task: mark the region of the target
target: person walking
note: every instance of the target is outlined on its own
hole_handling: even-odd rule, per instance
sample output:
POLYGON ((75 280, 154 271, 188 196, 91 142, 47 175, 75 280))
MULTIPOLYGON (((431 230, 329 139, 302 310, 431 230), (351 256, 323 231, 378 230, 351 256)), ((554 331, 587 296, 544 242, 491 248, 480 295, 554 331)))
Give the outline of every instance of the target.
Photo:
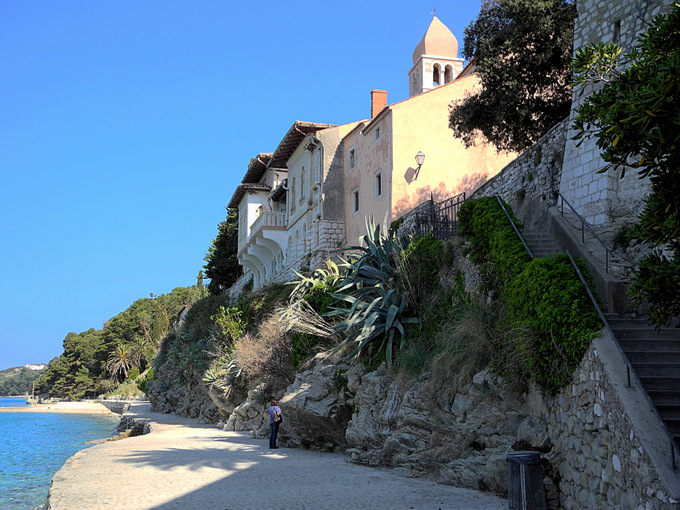
POLYGON ((279 426, 282 421, 282 417, 280 408, 278 406, 278 402, 275 398, 271 401, 271 405, 268 411, 270 419, 270 425, 271 431, 269 441, 269 449, 278 449, 278 446, 276 444, 279 426))

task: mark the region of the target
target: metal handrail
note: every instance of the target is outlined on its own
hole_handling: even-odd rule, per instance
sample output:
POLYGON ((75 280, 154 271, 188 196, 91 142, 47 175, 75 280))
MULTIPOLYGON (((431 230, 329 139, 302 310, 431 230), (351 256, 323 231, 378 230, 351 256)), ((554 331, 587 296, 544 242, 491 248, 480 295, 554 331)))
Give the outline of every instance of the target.
POLYGON ((605 271, 608 275, 609 263, 609 256, 615 257, 613 251, 609 249, 599 236, 595 232, 587 222, 565 198, 558 190, 557 192, 558 196, 562 199, 561 216, 564 217, 564 204, 566 203, 571 210, 581 221, 581 243, 585 245, 585 229, 587 228, 594 237, 602 246, 605 250, 605 271))
POLYGON ((627 356, 618 341, 606 318, 593 295, 574 259, 568 250, 565 251, 580 280, 584 286, 591 301, 606 329, 623 358, 626 365, 627 373, 627 382, 628 388, 632 387, 631 382, 631 378, 635 381, 636 385, 641 389, 644 396, 654 413, 659 420, 665 432, 670 443, 671 450, 670 454, 672 468, 675 472, 677 468, 676 455, 680 458, 680 450, 665 422, 656 408, 631 364, 627 356))
POLYGON ((530 256, 533 260, 534 256, 530 249, 528 245, 512 220, 510 216, 504 206, 501 199, 498 195, 494 195, 500 205, 508 220, 511 225, 522 243, 530 256))
MULTIPOLYGON (((670 445, 670 453, 672 470, 674 471, 678 468, 676 457, 680 458, 680 450, 665 422, 659 413, 633 368, 627 356, 620 345, 616 337, 592 292, 586 282, 581 272, 569 251, 565 250, 568 257, 587 293, 594 307, 606 329, 621 355, 626 365, 627 373, 627 384, 628 388, 632 388, 631 379, 633 379, 662 426, 670 445)), ((502 203, 499 196, 496 197, 508 220, 511 224, 527 251, 533 261, 534 256, 519 231, 514 224, 502 203)))

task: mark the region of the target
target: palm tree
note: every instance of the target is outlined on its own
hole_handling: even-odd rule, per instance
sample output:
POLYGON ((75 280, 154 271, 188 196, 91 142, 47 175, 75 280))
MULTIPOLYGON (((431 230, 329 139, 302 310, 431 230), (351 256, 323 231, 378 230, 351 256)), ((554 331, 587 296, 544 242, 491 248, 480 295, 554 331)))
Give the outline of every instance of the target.
POLYGON ((123 379, 127 378, 128 371, 133 367, 139 365, 140 355, 135 347, 127 344, 120 344, 115 347, 108 357, 107 368, 109 372, 114 379, 118 380, 118 376, 122 374, 123 379))

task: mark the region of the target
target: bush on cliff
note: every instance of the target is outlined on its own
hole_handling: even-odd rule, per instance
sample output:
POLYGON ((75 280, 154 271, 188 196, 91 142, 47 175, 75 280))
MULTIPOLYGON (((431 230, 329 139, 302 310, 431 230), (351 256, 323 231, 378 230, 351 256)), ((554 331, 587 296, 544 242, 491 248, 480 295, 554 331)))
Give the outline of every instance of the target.
MULTIPOLYGON (((519 348, 523 353, 522 360, 533 379, 546 393, 553 394, 570 381, 572 374, 601 324, 584 288, 566 255, 531 260, 502 210, 495 197, 467 201, 461 208, 459 217, 461 234, 467 235, 471 246, 471 260, 485 264, 496 274, 501 296, 509 311, 510 324, 517 330, 527 330, 528 334, 515 336, 512 341, 519 342, 519 348)), ((578 260, 580 268, 592 289, 592 279, 583 262, 578 260)), ((508 205, 504 204, 513 221, 517 222, 508 205)))

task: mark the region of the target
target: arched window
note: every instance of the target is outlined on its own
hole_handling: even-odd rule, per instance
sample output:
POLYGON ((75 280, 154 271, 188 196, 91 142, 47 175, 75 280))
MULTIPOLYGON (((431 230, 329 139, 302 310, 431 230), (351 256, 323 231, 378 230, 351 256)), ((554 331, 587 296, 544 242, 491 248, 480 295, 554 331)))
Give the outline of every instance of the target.
POLYGON ((453 71, 452 66, 448 65, 445 68, 445 70, 444 83, 448 83, 452 81, 453 81, 453 71))
POLYGON ((290 208, 291 212, 295 211, 296 207, 296 179, 294 176, 292 180, 292 185, 290 190, 291 192, 291 201, 290 208))
POLYGON ((439 64, 435 64, 433 74, 433 85, 435 86, 439 86, 440 84, 440 68, 439 64))

